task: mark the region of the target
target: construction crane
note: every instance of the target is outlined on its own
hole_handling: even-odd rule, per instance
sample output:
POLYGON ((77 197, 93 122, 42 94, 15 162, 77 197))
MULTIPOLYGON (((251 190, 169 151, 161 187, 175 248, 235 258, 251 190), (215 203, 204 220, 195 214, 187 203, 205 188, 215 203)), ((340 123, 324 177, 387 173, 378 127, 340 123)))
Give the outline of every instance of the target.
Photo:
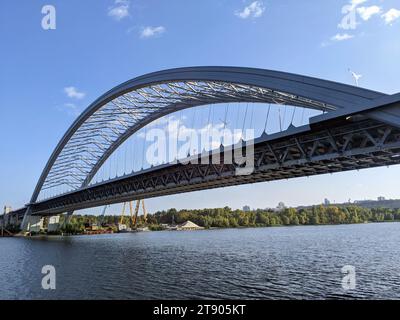
MULTIPOLYGON (((142 207, 144 219, 145 224, 147 221, 147 212, 145 206, 144 200, 137 200, 135 210, 133 210, 133 201, 129 201, 130 217, 130 226, 128 226, 132 229, 137 228, 138 220, 138 216, 140 207, 140 203, 142 203, 142 207)), ((124 223, 125 214, 126 206, 127 202, 124 202, 122 212, 120 219, 120 223, 118 224, 123 225, 124 223)))
POLYGON ((140 200, 137 200, 136 205, 135 212, 134 223, 135 227, 137 227, 138 219, 138 215, 140 203, 140 200))
POLYGON ((109 205, 105 205, 103 209, 102 213, 99 217, 98 222, 99 227, 103 227, 102 226, 104 219, 105 213, 108 206, 109 208, 109 205))
POLYGON ((142 208, 144 217, 144 221, 146 224, 147 220, 147 212, 145 206, 144 200, 137 200, 135 210, 133 216, 133 211, 132 202, 130 202, 131 218, 132 229, 133 227, 137 228, 138 220, 138 215, 140 207, 140 203, 142 203, 142 208))
POLYGON ((147 223, 147 211, 146 209, 144 200, 142 200, 142 206, 144 218, 144 222, 147 223))
POLYGON ((136 227, 137 220, 137 216, 134 216, 133 203, 131 200, 129 204, 130 206, 130 226, 132 229, 136 227))
POLYGON ((126 206, 126 202, 124 202, 122 212, 120 219, 120 224, 123 224, 124 220, 126 206))
POLYGON ((147 223, 147 212, 145 206, 144 200, 138 200, 136 205, 135 216, 135 225, 137 225, 137 219, 140 206, 140 203, 142 203, 142 207, 144 219, 144 222, 147 223))

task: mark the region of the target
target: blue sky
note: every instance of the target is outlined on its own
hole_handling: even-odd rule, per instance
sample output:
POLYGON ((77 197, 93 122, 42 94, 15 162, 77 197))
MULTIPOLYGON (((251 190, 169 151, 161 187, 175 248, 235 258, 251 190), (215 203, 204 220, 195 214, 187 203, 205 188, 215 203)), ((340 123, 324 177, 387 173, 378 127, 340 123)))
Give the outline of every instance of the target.
MULTIPOLYGON (((265 1, 219 0, 190 1, 186 0, 116 0, 25 1, 17 6, 14 1, 4 0, 0 6, 1 71, 0 76, 0 151, 0 203, 20 207, 28 201, 43 167, 58 141, 79 113, 104 92, 124 81, 149 72, 175 67, 206 65, 225 65, 254 67, 286 71, 352 84, 349 68, 362 75, 360 86, 387 93, 400 92, 398 77, 400 73, 400 2, 393 0, 298 1, 294 0, 265 1), (45 30, 41 27, 42 7, 49 4, 56 8, 56 30, 45 30), (343 17, 342 8, 347 5, 357 20, 353 29, 343 29, 341 25, 343 17)), ((320 203, 326 197, 338 201, 353 199, 374 198, 381 195, 391 198, 400 198, 397 182, 400 177, 400 166, 251 185, 152 199, 147 202, 151 211, 171 207, 186 208, 224 206, 241 207, 246 204, 255 207, 275 206, 280 201, 293 205, 320 203)))

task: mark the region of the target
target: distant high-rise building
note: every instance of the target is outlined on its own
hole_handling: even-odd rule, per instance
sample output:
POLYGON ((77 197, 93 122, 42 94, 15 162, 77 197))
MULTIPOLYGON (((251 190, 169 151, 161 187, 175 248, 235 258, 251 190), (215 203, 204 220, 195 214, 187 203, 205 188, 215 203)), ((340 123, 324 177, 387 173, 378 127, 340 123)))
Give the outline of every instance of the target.
POLYGON ((4 214, 8 214, 8 213, 12 212, 12 207, 10 206, 4 206, 4 214))
POLYGON ((324 205, 329 206, 331 203, 326 197, 324 200, 324 205))
POLYGON ((250 206, 246 205, 244 206, 243 207, 243 211, 245 212, 249 212, 251 210, 250 206))
POLYGON ((286 207, 284 203, 283 202, 279 202, 278 206, 277 207, 278 212, 279 211, 283 211, 286 207))
POLYGON ((376 199, 379 201, 385 201, 386 200, 385 197, 381 196, 376 199))

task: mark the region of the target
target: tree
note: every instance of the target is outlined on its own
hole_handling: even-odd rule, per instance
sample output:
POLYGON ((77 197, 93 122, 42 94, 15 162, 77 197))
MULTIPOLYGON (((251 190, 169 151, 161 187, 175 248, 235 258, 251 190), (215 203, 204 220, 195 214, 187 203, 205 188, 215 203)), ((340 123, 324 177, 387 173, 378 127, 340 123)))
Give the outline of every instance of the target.
POLYGON ((292 219, 291 223, 294 225, 299 225, 299 220, 297 216, 296 216, 292 219))
POLYGON ((282 223, 285 225, 290 225, 290 220, 288 216, 284 215, 281 219, 282 219, 282 223))

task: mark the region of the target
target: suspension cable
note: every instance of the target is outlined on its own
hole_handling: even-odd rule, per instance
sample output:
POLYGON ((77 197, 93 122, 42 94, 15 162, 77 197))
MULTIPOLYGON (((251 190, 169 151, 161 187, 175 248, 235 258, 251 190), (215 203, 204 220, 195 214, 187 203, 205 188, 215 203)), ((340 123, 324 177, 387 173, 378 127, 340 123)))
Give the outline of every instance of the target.
POLYGON ((192 144, 194 131, 195 131, 194 128, 196 112, 196 108, 194 108, 192 120, 192 125, 190 129, 191 134, 190 137, 189 156, 191 154, 192 144))
POLYGON ((282 122, 282 127, 286 126, 285 125, 286 116, 287 110, 287 106, 284 106, 284 112, 282 122))
POLYGON ((108 179, 111 179, 112 172, 111 174, 112 170, 112 166, 111 161, 112 155, 111 158, 110 156, 108 160, 109 164, 109 175, 108 179))
POLYGON ((226 129, 227 117, 227 113, 229 108, 229 104, 228 102, 225 108, 224 122, 224 126, 226 129))
POLYGON ((254 109, 254 103, 250 106, 252 107, 251 118, 250 124, 250 128, 253 129, 253 121, 254 111, 255 107, 254 109))
POLYGON ((147 132, 147 128, 145 125, 144 130, 145 131, 144 134, 143 145, 142 160, 142 171, 144 168, 144 157, 145 147, 147 132))
POLYGON ((241 138, 243 141, 243 134, 246 120, 247 116, 248 108, 248 103, 246 104, 245 115, 242 127, 241 138))
MULTIPOLYGON (((215 108, 212 108, 212 116, 210 130, 214 129, 213 128, 215 116, 215 108)), ((213 141, 211 141, 210 150, 212 150, 212 145, 213 141)), ((211 137, 212 139, 213 135, 211 134, 209 134, 209 138, 211 137)))
POLYGON ((115 156, 116 168, 116 177, 118 177, 118 163, 119 165, 118 160, 118 156, 119 152, 117 151, 115 156))
POLYGON ((236 118, 235 129, 238 129, 239 123, 240 108, 240 104, 239 103, 235 106, 237 106, 237 116, 236 118))
POLYGON ((266 133, 267 125, 270 112, 271 106, 271 104, 269 104, 267 111, 266 119, 264 128, 264 132, 266 133))
MULTIPOLYGON (((180 124, 182 116, 182 109, 179 113, 179 116, 177 126, 177 138, 176 142, 177 150, 179 149, 179 140, 180 128, 180 124)), ((174 155, 176 156, 176 160, 178 160, 178 154, 174 155)))
MULTIPOLYGON (((208 117, 206 126, 207 130, 207 140, 209 143, 210 135, 210 127, 211 111, 212 107, 211 109, 212 104, 208 105, 208 117)), ((204 151, 206 151, 208 150, 205 150, 206 146, 207 146, 204 141, 203 147, 204 146, 204 151)))
POLYGON ((133 135, 132 140, 132 172, 136 171, 135 170, 135 147, 134 138, 135 138, 133 135))
POLYGON ((225 112, 223 126, 223 131, 221 139, 221 143, 222 145, 224 141, 225 143, 225 135, 227 123, 227 114, 229 107, 229 103, 227 103, 225 107, 225 112))
POLYGON ((303 107, 301 119, 301 124, 303 125, 304 116, 305 110, 306 108, 303 107))
POLYGON ((291 125, 293 125, 293 122, 296 110, 296 107, 294 107, 292 116, 291 121, 291 125))
POLYGON ((127 159, 128 145, 126 142, 125 147, 125 152, 124 167, 124 175, 126 175, 127 159))

